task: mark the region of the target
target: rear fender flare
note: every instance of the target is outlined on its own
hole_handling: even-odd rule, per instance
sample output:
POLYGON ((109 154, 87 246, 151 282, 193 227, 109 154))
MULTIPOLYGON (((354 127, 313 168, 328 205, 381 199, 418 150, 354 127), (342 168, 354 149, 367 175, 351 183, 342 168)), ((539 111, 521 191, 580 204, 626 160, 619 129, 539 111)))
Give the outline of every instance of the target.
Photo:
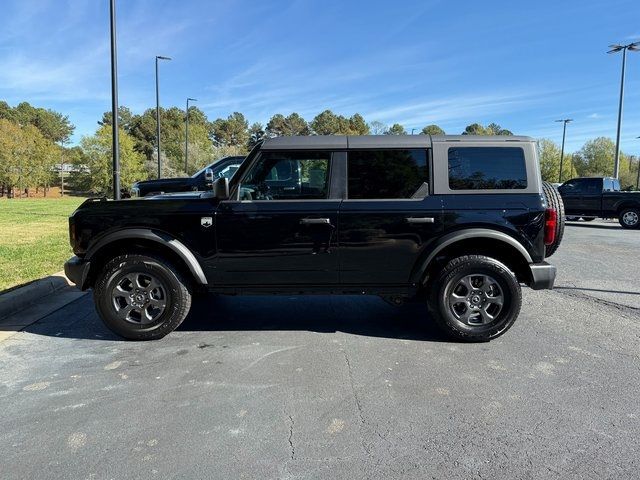
POLYGON ((168 248, 181 258, 197 282, 202 285, 207 285, 207 279, 201 266, 195 256, 183 243, 164 232, 148 229, 123 229, 108 234, 99 240, 87 250, 85 257, 89 262, 96 253, 116 241, 131 239, 142 239, 155 242, 163 246, 168 248))
POLYGON ((449 233, 440 238, 433 246, 432 250, 413 272, 411 282, 415 284, 424 283, 425 279, 425 274, 432 261, 446 248, 460 241, 476 238, 491 239, 508 244, 516 249, 522 256, 525 261, 529 264, 533 263, 533 259, 525 247, 517 240, 511 236, 499 231, 481 228, 472 228, 449 233))

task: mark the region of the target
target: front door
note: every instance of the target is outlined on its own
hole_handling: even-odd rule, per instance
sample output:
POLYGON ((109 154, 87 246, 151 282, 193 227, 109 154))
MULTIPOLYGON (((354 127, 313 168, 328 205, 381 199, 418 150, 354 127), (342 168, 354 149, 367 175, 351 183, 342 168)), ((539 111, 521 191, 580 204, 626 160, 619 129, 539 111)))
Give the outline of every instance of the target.
POLYGON ((385 150, 353 150, 348 152, 347 167, 347 198, 340 207, 340 267, 341 283, 345 286, 389 285, 406 286, 417 261, 430 247, 431 242, 443 228, 442 199, 429 195, 429 172, 427 149, 389 149, 385 150))
POLYGON ((222 201, 216 213, 217 254, 214 273, 215 281, 225 286, 235 285, 265 287, 276 285, 330 285, 338 282, 337 230, 340 199, 331 199, 329 190, 331 163, 331 152, 321 151, 262 152, 240 181, 236 200, 222 201))

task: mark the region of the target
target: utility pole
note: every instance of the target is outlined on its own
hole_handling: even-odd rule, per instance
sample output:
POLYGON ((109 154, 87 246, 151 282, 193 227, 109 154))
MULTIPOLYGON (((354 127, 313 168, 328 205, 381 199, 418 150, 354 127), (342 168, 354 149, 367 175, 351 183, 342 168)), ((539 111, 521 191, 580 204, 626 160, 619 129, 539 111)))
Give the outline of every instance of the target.
POLYGON ((623 110, 624 84, 625 82, 626 56, 627 50, 634 51, 640 51, 640 42, 636 42, 624 45, 615 44, 608 47, 612 49, 606 53, 616 53, 622 50, 623 54, 619 102, 618 111, 618 115, 616 139, 616 146, 614 164, 614 170, 613 174, 614 178, 619 178, 619 161, 620 143, 621 125, 623 110))
POLYGON ((188 141, 189 119, 189 103, 190 101, 194 102, 198 99, 191 98, 187 98, 186 105, 186 113, 185 120, 186 124, 185 135, 185 165, 184 169, 186 174, 188 175, 188 141))
POLYGON ((113 169, 113 190, 114 200, 120 200, 120 170, 119 147, 119 129, 118 106, 117 62, 116 24, 115 0, 110 0, 110 14, 111 48, 111 75, 112 97, 112 147, 113 169))
POLYGON ((157 140, 156 138, 157 148, 158 178, 159 180, 161 177, 161 134, 160 111, 159 88, 159 71, 158 66, 159 60, 171 60, 171 57, 159 56, 155 56, 155 69, 156 91, 156 110, 157 132, 157 140))
MULTIPOLYGON (((636 190, 640 190, 640 156, 636 159, 638 160, 637 164, 637 175, 636 190)), ((638 136, 637 139, 640 139, 640 136, 638 136)))
POLYGON ((562 183, 563 161, 565 144, 566 130, 567 123, 569 123, 574 120, 572 119, 562 119, 554 121, 557 122, 562 122, 563 124, 563 133, 561 151, 560 165, 559 178, 559 183, 562 183))
POLYGON ((60 170, 61 192, 61 196, 64 197, 64 144, 65 142, 63 138, 60 142, 61 146, 61 159, 60 170))

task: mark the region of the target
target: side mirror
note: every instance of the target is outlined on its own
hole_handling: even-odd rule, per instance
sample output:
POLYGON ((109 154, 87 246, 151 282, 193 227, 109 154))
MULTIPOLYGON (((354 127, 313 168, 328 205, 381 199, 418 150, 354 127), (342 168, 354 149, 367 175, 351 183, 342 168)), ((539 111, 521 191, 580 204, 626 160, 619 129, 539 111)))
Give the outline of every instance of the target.
POLYGON ((214 180, 214 174, 212 169, 208 167, 205 171, 204 175, 205 181, 205 185, 210 188, 213 184, 214 180))
POLYGON ((229 179, 225 177, 221 177, 216 180, 213 184, 213 193, 216 199, 221 200, 225 200, 229 198, 229 179))

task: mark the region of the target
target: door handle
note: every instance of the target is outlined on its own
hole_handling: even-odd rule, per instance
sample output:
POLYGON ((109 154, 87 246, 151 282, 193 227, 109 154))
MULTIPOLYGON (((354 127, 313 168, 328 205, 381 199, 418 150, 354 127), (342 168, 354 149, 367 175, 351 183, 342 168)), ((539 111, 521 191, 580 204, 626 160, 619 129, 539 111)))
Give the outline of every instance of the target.
POLYGON ((408 223, 415 224, 419 224, 434 223, 435 221, 433 217, 409 217, 405 219, 408 223))
POLYGON ((316 225, 320 224, 325 225, 331 225, 330 219, 328 218, 304 218, 300 220, 300 224, 305 225, 316 225))

